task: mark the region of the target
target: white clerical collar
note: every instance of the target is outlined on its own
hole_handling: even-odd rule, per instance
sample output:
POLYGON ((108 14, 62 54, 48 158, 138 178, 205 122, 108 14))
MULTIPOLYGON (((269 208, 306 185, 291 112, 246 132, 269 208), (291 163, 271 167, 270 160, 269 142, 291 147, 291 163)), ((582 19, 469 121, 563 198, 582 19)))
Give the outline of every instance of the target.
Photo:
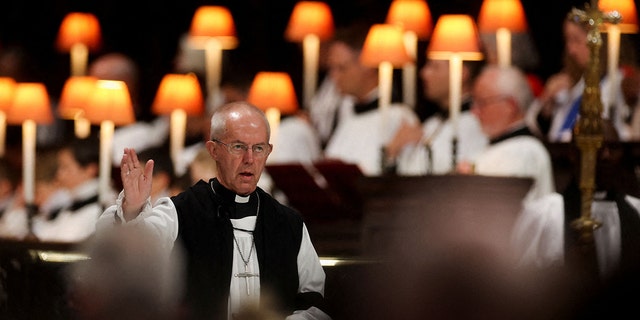
POLYGON ((235 202, 238 203, 248 203, 250 199, 250 195, 246 196, 235 195, 235 202))

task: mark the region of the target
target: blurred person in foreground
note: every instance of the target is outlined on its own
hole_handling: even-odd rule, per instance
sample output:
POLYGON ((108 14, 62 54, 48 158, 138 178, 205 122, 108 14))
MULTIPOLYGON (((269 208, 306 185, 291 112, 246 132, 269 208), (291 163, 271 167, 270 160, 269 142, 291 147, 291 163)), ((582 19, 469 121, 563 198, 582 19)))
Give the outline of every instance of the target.
POLYGON ((182 319, 181 299, 183 291, 183 260, 179 248, 175 250, 170 257, 153 234, 142 228, 130 227, 132 228, 116 228, 104 233, 79 247, 91 259, 75 262, 69 269, 68 287, 72 313, 80 320, 173 320, 182 319))
POLYGON ((301 216, 293 210, 277 202, 257 185, 272 147, 269 143, 270 131, 268 122, 263 112, 247 102, 233 102, 225 105, 216 110, 212 117, 210 139, 205 145, 217 167, 218 175, 207 182, 201 180, 183 193, 170 198, 161 198, 152 206, 149 199, 152 186, 153 160, 141 164, 134 150, 125 148, 121 164, 124 190, 120 194, 116 204, 105 211, 98 224, 98 229, 109 229, 122 225, 140 225, 149 229, 160 238, 165 249, 170 250, 176 241, 181 243, 185 250, 187 275, 186 290, 186 301, 189 318, 230 319, 249 306, 258 306, 275 310, 291 319, 331 319, 320 308, 323 302, 325 274, 301 216))

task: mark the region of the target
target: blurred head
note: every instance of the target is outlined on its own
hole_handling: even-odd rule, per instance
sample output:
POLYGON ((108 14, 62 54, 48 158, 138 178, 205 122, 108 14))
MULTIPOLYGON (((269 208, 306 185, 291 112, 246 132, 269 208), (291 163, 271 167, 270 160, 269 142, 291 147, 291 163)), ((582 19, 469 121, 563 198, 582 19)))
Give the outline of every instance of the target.
MULTIPOLYGON (((110 53, 101 56, 94 60, 89 67, 88 74, 102 80, 115 80, 125 82, 131 97, 134 108, 139 107, 137 102, 138 96, 139 72, 137 64, 129 57, 120 53, 110 53)), ((135 110, 136 116, 138 116, 142 110, 135 110)))
POLYGON ((108 228, 83 245, 83 250, 91 259, 75 263, 70 270, 70 290, 74 309, 79 319, 117 319, 121 320, 136 319, 159 319, 163 320, 180 319, 180 305, 183 289, 183 253, 178 241, 171 254, 152 233, 143 228, 133 227, 108 228))
POLYGON ((206 146, 217 167, 218 173, 218 179, 222 185, 240 195, 247 195, 255 190, 260 177, 272 148, 269 143, 270 129, 267 119, 262 111, 256 107, 246 102, 234 102, 224 105, 215 111, 211 120, 211 140, 206 142, 206 146))
POLYGON ((330 76, 335 83, 340 93, 354 96, 358 99, 364 99, 378 84, 378 72, 376 68, 367 67, 362 65, 359 60, 360 54, 365 41, 368 29, 363 25, 355 25, 349 29, 339 30, 334 38, 329 45, 327 51, 327 66, 330 76))
POLYGON ((216 164, 211 158, 210 154, 206 148, 201 148, 203 149, 199 150, 189 167, 189 172, 191 183, 192 185, 200 180, 207 181, 212 178, 217 176, 217 171, 216 164))
POLYGON ((527 108, 532 102, 533 96, 526 77, 521 71, 514 67, 509 67, 505 68, 494 66, 489 66, 484 69, 476 80, 472 91, 473 97, 472 111, 478 119, 481 125, 483 131, 490 139, 499 136, 509 130, 516 124, 523 121, 527 108))
MULTIPOLYGON (((450 83, 449 68, 449 60, 436 60, 428 59, 425 64, 420 70, 420 76, 422 81, 425 98, 438 104, 439 107, 445 110, 449 108, 450 83)), ((472 61, 463 61, 462 72, 462 96, 470 94, 472 84, 479 72, 482 62, 472 61)))
POLYGON ((569 18, 564 21, 563 31, 565 42, 565 47, 566 53, 571 60, 575 61, 580 67, 585 68, 587 67, 590 59, 590 51, 587 40, 587 31, 581 23, 569 18))
POLYGON ((98 139, 92 137, 90 138, 73 140, 67 145, 61 148, 57 154, 58 167, 56 173, 56 177, 62 187, 71 190, 88 181, 97 178, 99 173, 99 162, 100 152, 98 139))

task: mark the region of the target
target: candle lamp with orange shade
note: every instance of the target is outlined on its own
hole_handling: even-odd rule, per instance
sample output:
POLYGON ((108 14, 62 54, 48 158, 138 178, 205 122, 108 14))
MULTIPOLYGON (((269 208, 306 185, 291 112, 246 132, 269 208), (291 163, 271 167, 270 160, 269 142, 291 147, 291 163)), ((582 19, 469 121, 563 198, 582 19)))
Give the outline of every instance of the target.
POLYGON ((97 80, 95 88, 89 97, 85 114, 90 123, 100 125, 100 158, 99 187, 99 199, 102 204, 107 204, 111 202, 110 195, 111 186, 112 146, 114 129, 116 125, 125 125, 135 122, 131 98, 125 81, 105 80, 97 80))
POLYGON ((512 33, 517 33, 526 32, 528 28, 525 14, 520 0, 484 0, 480 12, 478 20, 478 25, 480 32, 492 33, 496 33, 497 58, 499 66, 505 67, 511 65, 511 54, 512 44, 511 46, 512 33))
POLYGON ((429 59, 442 60, 449 60, 449 66, 450 85, 449 96, 450 103, 449 118, 454 133, 452 142, 453 158, 453 164, 452 168, 456 168, 458 122, 461 106, 462 74, 462 64, 463 60, 476 61, 483 59, 483 55, 480 51, 480 42, 477 27, 472 17, 468 15, 460 14, 446 14, 439 17, 434 30, 431 40, 427 49, 427 54, 429 59))
POLYGON ((214 103, 218 103, 221 99, 220 92, 220 85, 222 70, 222 50, 234 49, 238 44, 235 26, 231 13, 226 7, 220 6, 207 5, 197 8, 193 16, 189 32, 189 44, 195 48, 204 49, 205 53, 206 81, 208 99, 214 103))
POLYGON ((15 91, 16 83, 14 79, 9 77, 0 77, 0 157, 4 157, 6 150, 6 133, 7 117, 7 113, 12 104, 15 91))
POLYGON ((402 67, 403 71, 402 75, 403 87, 403 102, 408 105, 414 107, 416 106, 416 89, 417 69, 416 65, 418 40, 426 40, 430 36, 432 29, 432 19, 430 10, 426 1, 422 0, 394 0, 391 4, 385 22, 389 24, 397 24, 403 28, 403 37, 407 53, 411 57, 412 61, 405 63, 402 67))
POLYGON ((58 114, 63 119, 73 119, 75 136, 79 138, 85 138, 89 136, 91 130, 90 123, 85 117, 85 110, 87 106, 89 98, 95 88, 98 79, 96 77, 88 76, 72 76, 67 79, 63 87, 58 106, 58 114))
POLYGON ((608 117, 609 115, 609 109, 613 107, 617 98, 617 91, 615 87, 618 82, 618 76, 620 49, 621 34, 634 34, 638 32, 638 22, 636 6, 634 1, 630 0, 598 0, 598 9, 604 13, 614 14, 617 18, 618 23, 608 22, 601 24, 601 31, 607 33, 607 74, 609 86, 608 90, 609 96, 604 99, 608 102, 603 105, 604 110, 603 114, 608 117))
POLYGON ((326 3, 318 1, 300 1, 295 6, 293 10, 285 32, 286 40, 303 43, 303 58, 304 72, 303 76, 304 80, 303 85, 303 104, 308 107, 315 92, 317 85, 317 78, 319 59, 320 42, 329 39, 333 36, 334 30, 333 18, 330 7, 326 3))
POLYGON ((17 83, 11 105, 7 113, 7 122, 11 124, 22 124, 22 161, 24 202, 28 212, 29 230, 31 230, 31 218, 36 214, 35 193, 35 176, 36 154, 36 136, 37 124, 49 124, 53 122, 53 116, 51 110, 51 105, 47 89, 43 83, 35 82, 27 82, 23 83, 17 83))
POLYGON ((281 114, 294 114, 298 109, 298 103, 291 77, 285 72, 268 72, 264 71, 256 74, 249 91, 247 101, 255 105, 265 112, 270 125, 271 132, 270 141, 277 149, 278 130, 281 114))
POLYGON ((180 163, 180 155, 184 146, 187 116, 195 116, 203 114, 204 105, 201 87, 195 74, 168 74, 164 76, 160 84, 152 105, 152 113, 159 115, 165 115, 170 114, 170 150, 175 169, 184 167, 180 163))
POLYGON ((60 26, 56 41, 56 46, 59 51, 64 52, 70 52, 71 66, 71 76, 81 76, 86 75, 86 71, 89 51, 98 51, 101 46, 101 30, 99 22, 96 16, 90 13, 76 12, 72 12, 65 16, 60 26))

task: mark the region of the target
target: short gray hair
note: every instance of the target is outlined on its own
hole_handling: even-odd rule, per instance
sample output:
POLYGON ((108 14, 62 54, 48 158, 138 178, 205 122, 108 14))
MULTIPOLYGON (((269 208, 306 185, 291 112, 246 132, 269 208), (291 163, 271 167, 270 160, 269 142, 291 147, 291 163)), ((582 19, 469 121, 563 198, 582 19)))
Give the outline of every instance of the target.
POLYGON ((210 135, 210 139, 213 140, 218 138, 225 134, 227 130, 227 121, 229 118, 229 114, 233 111, 244 110, 250 113, 256 114, 261 116, 265 124, 267 132, 267 139, 270 139, 271 132, 269 123, 264 112, 255 106, 245 101, 234 101, 226 104, 216 109, 211 118, 210 135))

